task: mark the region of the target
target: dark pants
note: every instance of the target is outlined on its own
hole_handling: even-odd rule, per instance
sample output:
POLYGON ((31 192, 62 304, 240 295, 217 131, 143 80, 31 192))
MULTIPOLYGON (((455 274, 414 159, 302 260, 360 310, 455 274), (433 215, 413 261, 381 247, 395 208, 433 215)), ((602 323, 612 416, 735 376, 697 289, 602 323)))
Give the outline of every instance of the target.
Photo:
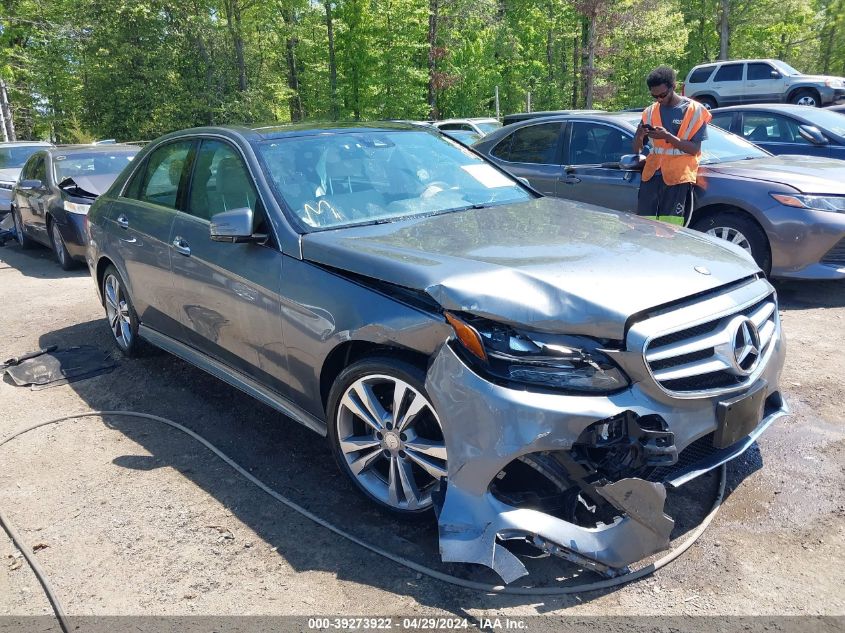
POLYGON ((693 186, 690 182, 677 185, 666 185, 660 173, 655 173, 650 180, 642 182, 639 189, 637 214, 643 216, 687 227, 691 218, 693 206, 693 186))

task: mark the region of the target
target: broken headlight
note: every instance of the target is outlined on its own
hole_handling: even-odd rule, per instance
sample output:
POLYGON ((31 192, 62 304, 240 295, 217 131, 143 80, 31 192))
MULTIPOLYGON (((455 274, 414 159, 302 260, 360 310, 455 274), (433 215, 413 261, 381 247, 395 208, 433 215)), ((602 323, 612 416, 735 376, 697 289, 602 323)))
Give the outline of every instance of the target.
POLYGON ((510 382, 581 393, 601 394, 615 392, 630 385, 628 378, 600 349, 600 342, 586 337, 558 335, 520 331, 506 325, 479 318, 461 318, 446 312, 446 318, 455 331, 457 339, 466 351, 481 362, 483 369, 494 377, 510 382))

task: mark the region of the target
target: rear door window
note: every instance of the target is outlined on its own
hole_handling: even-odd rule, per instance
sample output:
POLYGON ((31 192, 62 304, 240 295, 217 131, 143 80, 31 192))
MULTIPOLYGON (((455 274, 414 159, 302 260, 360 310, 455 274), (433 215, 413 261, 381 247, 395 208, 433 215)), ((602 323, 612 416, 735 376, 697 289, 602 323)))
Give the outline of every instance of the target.
POLYGON ((741 81, 742 79, 744 64, 725 64, 720 67, 715 76, 714 81, 717 82, 724 82, 741 81))
POLYGON ((574 122, 571 126, 572 131, 567 150, 567 159, 565 163, 569 165, 597 165, 602 163, 619 161, 622 155, 630 153, 632 140, 631 136, 614 127, 605 125, 585 122, 574 122))

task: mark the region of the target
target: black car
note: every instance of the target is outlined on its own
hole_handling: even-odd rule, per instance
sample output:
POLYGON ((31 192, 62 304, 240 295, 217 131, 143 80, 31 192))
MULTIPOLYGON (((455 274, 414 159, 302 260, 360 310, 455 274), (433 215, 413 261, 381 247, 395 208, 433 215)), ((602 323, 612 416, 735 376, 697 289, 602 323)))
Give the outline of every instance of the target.
POLYGON ((773 154, 793 154, 817 156, 828 158, 845 159, 845 117, 830 108, 823 109, 783 104, 758 104, 714 109, 712 124, 739 135, 773 154))
POLYGON ((12 211, 18 240, 22 248, 27 248, 38 242, 53 249, 62 268, 68 270, 85 260, 86 235, 85 226, 88 210, 95 199, 109 188, 123 168, 127 166, 140 148, 132 145, 111 144, 99 146, 69 146, 51 147, 37 152, 28 159, 12 192, 12 211))

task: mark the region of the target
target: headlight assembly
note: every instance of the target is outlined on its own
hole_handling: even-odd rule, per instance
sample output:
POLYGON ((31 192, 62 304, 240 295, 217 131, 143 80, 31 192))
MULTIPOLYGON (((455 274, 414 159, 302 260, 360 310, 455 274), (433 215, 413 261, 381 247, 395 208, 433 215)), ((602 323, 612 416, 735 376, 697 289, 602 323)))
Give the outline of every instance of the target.
POLYGON ((834 196, 791 194, 771 193, 770 195, 779 202, 787 206, 832 212, 845 213, 845 196, 834 196))
POLYGON ((70 202, 66 200, 63 203, 64 209, 70 213, 78 214, 82 215, 86 215, 90 209, 91 205, 89 204, 83 204, 70 202))
POLYGON ((573 392, 599 394, 614 392, 627 387, 630 383, 625 375, 600 349, 600 343, 588 337, 556 335, 542 333, 519 331, 506 325, 479 318, 461 318, 447 312, 445 317, 455 331, 456 338, 482 369, 496 378, 511 382, 573 392))

